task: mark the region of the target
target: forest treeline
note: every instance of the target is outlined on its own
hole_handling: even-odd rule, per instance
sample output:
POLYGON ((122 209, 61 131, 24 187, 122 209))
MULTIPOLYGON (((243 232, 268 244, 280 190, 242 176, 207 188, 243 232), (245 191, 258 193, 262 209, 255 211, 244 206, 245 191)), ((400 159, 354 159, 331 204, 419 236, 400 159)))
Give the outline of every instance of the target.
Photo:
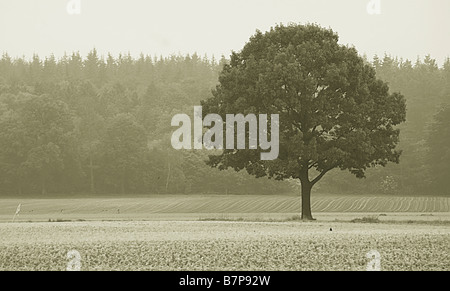
POLYGON ((5 53, 0 61, 0 193, 5 195, 100 193, 136 194, 157 193, 264 193, 268 194, 292 191, 288 183, 257 179, 246 174, 229 171, 222 172, 205 166, 208 153, 203 151, 191 152, 173 150, 170 141, 172 131, 171 122, 172 116, 178 113, 188 113, 210 95, 217 82, 219 70, 225 59, 217 61, 195 55, 163 57, 158 58, 143 56, 134 60, 129 54, 115 58, 110 55, 101 58, 94 49, 83 59, 78 52, 57 60, 53 55, 42 60, 36 55, 29 61, 22 59, 12 59, 5 53))
MULTIPOLYGON (((129 55, 100 56, 94 48, 85 58, 77 53, 57 59, 52 55, 43 59, 36 55, 30 60, 23 58, 12 58, 5 53, 0 60, 0 195, 117 193, 122 194, 173 193, 262 194, 292 193, 300 190, 296 181, 279 182, 263 178, 257 179, 243 172, 220 171, 205 165, 209 151, 174 151, 169 143, 172 132, 171 119, 176 113, 190 113, 195 105, 208 98, 218 82, 218 75, 227 59, 223 58, 219 60, 193 55, 162 57, 141 56, 135 59, 129 55)), ((407 122, 401 126, 401 140, 399 148, 403 150, 400 164, 368 170, 367 179, 358 180, 348 173, 335 170, 318 185, 321 192, 336 193, 445 194, 449 194, 450 152, 450 130, 446 127, 450 122, 450 109, 448 105, 450 98, 450 59, 440 68, 430 56, 414 63, 386 56, 382 59, 376 58, 370 63, 375 67, 378 77, 389 83, 392 92, 400 91, 407 100, 407 122)))

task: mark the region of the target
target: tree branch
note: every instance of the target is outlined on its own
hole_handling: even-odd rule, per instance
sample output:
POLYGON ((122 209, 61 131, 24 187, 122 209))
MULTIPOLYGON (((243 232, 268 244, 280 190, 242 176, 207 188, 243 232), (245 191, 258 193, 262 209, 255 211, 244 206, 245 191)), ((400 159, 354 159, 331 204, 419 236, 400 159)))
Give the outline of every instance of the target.
POLYGON ((311 184, 314 185, 323 178, 324 175, 329 171, 331 170, 323 170, 316 178, 311 181, 311 184))
POLYGON ((310 165, 309 165, 308 169, 312 169, 314 167, 318 165, 318 162, 316 162, 314 163, 310 165))
POLYGON ((316 178, 311 181, 311 184, 314 185, 321 180, 326 173, 328 173, 328 172, 338 166, 336 165, 334 166, 333 166, 322 171, 316 178))

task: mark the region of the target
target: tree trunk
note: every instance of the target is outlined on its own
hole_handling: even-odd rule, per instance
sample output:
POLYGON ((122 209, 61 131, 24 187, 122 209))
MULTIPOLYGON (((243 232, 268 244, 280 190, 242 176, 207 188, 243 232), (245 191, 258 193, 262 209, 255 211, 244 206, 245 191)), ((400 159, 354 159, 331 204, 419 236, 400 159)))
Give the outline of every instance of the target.
POLYGON ((312 220, 316 220, 312 217, 311 206, 311 195, 312 183, 308 181, 301 181, 301 188, 302 204, 302 208, 301 219, 303 220, 307 220, 311 221, 312 220))
POLYGON ((168 172, 166 180, 165 189, 166 193, 168 193, 169 181, 170 181, 171 169, 171 165, 169 160, 168 165, 168 172))
POLYGON ((311 190, 314 184, 314 182, 309 181, 309 169, 307 164, 304 164, 300 172, 301 189, 302 203, 302 208, 301 219, 304 220, 310 221, 315 220, 312 216, 311 207, 311 190))
POLYGON ((44 174, 42 174, 41 177, 41 191, 42 195, 46 195, 47 194, 46 185, 46 180, 44 174))
POLYGON ((121 194, 124 195, 125 195, 126 190, 125 187, 126 177, 125 179, 125 174, 122 174, 121 181, 121 194))
POLYGON ((95 185, 94 176, 93 163, 92 154, 91 152, 89 156, 90 168, 90 190, 91 194, 94 194, 95 192, 95 185))

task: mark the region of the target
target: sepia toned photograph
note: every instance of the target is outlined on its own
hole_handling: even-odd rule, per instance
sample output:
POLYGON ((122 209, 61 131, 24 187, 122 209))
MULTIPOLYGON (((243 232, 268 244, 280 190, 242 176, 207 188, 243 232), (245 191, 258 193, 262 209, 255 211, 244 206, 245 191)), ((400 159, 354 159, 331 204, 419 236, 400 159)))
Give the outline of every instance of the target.
POLYGON ((206 288, 233 286, 277 286, 274 271, 450 271, 450 128, 450 1, 444 0, 121 0, 0 0, 0 271, 177 271, 170 286, 206 288))

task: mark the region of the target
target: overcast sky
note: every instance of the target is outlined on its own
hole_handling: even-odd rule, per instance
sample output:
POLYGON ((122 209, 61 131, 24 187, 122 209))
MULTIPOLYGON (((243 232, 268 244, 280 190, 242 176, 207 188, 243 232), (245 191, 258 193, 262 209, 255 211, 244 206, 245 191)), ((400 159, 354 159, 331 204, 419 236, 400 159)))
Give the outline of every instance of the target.
POLYGON ((366 8, 370 0, 80 0, 82 13, 70 15, 66 8, 70 0, 0 0, 0 52, 7 52, 14 57, 23 55, 28 59, 35 53, 42 57, 52 54, 58 57, 78 50, 84 57, 94 46, 103 56, 110 52, 116 56, 120 53, 130 52, 134 57, 142 53, 152 55, 163 55, 193 53, 214 55, 218 58, 222 55, 229 56, 232 50, 239 51, 257 29, 265 31, 276 24, 292 22, 303 23, 313 22, 325 27, 330 27, 339 34, 341 43, 354 45, 361 54, 366 54, 371 60, 375 53, 381 56, 385 53, 415 61, 418 56, 422 57, 429 54, 441 64, 450 54, 450 0, 381 0, 381 15, 370 15, 366 8))

